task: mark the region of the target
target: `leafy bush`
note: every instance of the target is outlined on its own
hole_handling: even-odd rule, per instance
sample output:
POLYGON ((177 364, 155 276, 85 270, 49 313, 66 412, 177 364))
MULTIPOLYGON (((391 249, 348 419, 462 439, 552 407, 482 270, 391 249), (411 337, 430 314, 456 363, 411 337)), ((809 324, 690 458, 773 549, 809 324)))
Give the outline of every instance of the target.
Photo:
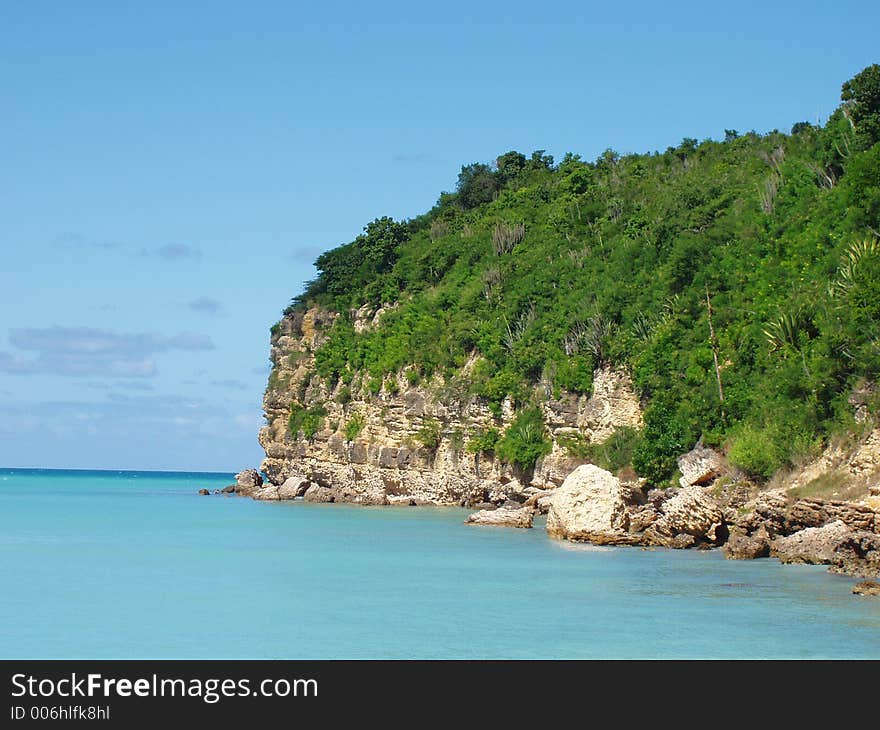
POLYGON ((306 440, 311 440, 321 428, 327 411, 321 406, 314 406, 310 408, 305 408, 297 404, 292 404, 291 406, 288 424, 291 435, 297 438, 301 430, 306 440))
POLYGON ((359 413, 354 413, 346 423, 344 429, 344 433, 346 440, 351 441, 355 440, 361 433, 365 425, 365 420, 363 415, 359 413))
POLYGON ((493 453, 500 437, 500 431, 496 428, 490 428, 484 431, 478 431, 473 434, 467 442, 466 449, 471 453, 493 453))
POLYGON ((743 428, 735 436, 728 452, 728 456, 731 462, 754 476, 768 478, 779 468, 784 464, 786 454, 772 430, 749 425, 743 428))
POLYGON ((414 437, 417 441, 429 450, 434 450, 439 446, 441 439, 441 427, 439 421, 432 418, 424 420, 423 424, 414 437))
POLYGON ((541 410, 536 407, 528 407, 517 414, 513 421, 498 442, 495 451, 499 458, 506 462, 514 464, 522 470, 527 470, 533 467, 537 459, 549 453, 553 445, 547 435, 541 410))

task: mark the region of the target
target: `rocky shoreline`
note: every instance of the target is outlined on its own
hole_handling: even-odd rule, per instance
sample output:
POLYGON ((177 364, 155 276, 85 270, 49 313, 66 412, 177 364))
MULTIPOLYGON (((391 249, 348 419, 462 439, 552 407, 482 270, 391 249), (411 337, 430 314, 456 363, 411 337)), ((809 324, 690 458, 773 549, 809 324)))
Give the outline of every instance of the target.
MULTIPOLYGON (((287 314, 272 331, 270 356, 273 366, 263 401, 266 422, 258 436, 266 455, 259 468, 242 471, 225 491, 263 501, 300 499, 308 502, 414 506, 420 505, 461 506, 476 509, 465 521, 470 526, 532 527, 536 516, 545 515, 547 535, 555 539, 614 545, 673 548, 721 549, 728 559, 778 558, 781 562, 826 564, 831 571, 867 578, 880 577, 880 425, 867 408, 866 393, 875 392, 873 383, 855 390, 849 401, 861 433, 833 442, 811 462, 762 486, 729 464, 722 452, 699 444, 677 458, 678 485, 654 490, 626 469, 613 473, 593 463, 595 450, 618 435, 643 429, 642 404, 627 370, 603 364, 594 370, 589 395, 578 395, 536 384, 533 401, 540 410, 549 450, 527 471, 496 457, 492 444, 516 419, 516 405, 508 396, 494 409, 467 386, 479 361, 475 354, 455 374, 424 376, 410 367, 378 380, 362 372, 350 372, 346 378, 326 379, 319 374, 315 359, 339 313, 316 307, 287 314)), ((367 305, 348 313, 356 333, 379 328, 393 303, 375 309, 367 305)))
MULTIPOLYGON (((873 486, 870 500, 859 502, 808 497, 792 499, 783 488, 751 493, 735 483, 718 479, 719 473, 699 484, 689 484, 693 469, 680 488, 648 489, 637 479, 620 478, 593 464, 582 464, 573 469, 560 485, 547 489, 528 488, 516 498, 499 503, 485 502, 464 521, 469 525, 532 528, 535 516, 546 515, 546 531, 551 538, 603 545, 657 547, 676 549, 721 549, 727 559, 777 558, 783 563, 826 564, 831 572, 862 578, 880 578, 880 490, 873 486)), ((300 500, 319 503, 354 502, 346 491, 317 483, 302 475, 291 475, 279 486, 266 481, 256 469, 248 469, 236 475, 236 483, 214 493, 233 493, 262 501, 300 500)), ((879 595, 877 584, 867 580, 852 590, 860 595, 879 595)), ((415 498, 408 497, 384 502, 391 505, 417 505, 415 498)))

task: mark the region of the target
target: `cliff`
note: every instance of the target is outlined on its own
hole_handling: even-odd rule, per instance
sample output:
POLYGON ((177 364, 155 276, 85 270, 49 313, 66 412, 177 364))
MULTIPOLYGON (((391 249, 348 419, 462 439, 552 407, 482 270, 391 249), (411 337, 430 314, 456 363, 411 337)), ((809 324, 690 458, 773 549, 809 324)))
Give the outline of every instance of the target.
POLYGON ((475 515, 469 523, 529 526, 535 513, 546 514, 551 535, 616 544, 727 547, 731 558, 775 554, 798 561, 808 554, 843 571, 877 572, 877 480, 880 457, 880 240, 880 66, 871 66, 843 85, 841 103, 824 126, 796 122, 789 134, 727 131, 723 141, 689 139, 661 153, 621 155, 609 149, 592 163, 570 153, 558 164, 544 152, 502 154, 493 163, 462 166, 455 193, 442 193, 431 211, 405 222, 377 217, 356 238, 317 257, 318 274, 289 305, 270 335, 272 369, 264 400, 266 423, 258 436, 267 456, 260 467, 271 486, 260 490, 256 473, 243 476, 238 486, 260 499, 297 498, 370 504, 460 504, 502 508, 498 515, 475 515))
MULTIPOLYGON (((274 331, 271 341, 272 374, 264 398, 265 424, 258 437, 267 455, 260 468, 272 484, 279 485, 293 474, 302 475, 318 485, 333 490, 334 500, 366 504, 477 504, 483 502, 523 501, 535 490, 559 486, 571 470, 587 460, 572 456, 562 442, 575 436, 587 443, 603 443, 620 428, 641 428, 641 409, 627 373, 610 367, 596 369, 591 396, 546 392, 539 400, 551 451, 526 470, 502 461, 490 450, 468 448, 474 438, 493 430, 503 432, 517 415, 511 398, 503 400, 500 418, 492 412, 483 398, 467 393, 467 379, 478 358, 474 355, 459 372, 445 378, 439 375, 414 385, 406 369, 383 380, 378 390, 369 388, 363 373, 355 373, 349 382, 330 383, 315 372, 315 352, 326 342, 326 333, 339 314, 318 308, 286 315, 274 331), (310 429, 292 429, 291 413, 313 413, 310 429)), ((382 327, 383 308, 362 307, 349 313, 357 332, 382 327)))

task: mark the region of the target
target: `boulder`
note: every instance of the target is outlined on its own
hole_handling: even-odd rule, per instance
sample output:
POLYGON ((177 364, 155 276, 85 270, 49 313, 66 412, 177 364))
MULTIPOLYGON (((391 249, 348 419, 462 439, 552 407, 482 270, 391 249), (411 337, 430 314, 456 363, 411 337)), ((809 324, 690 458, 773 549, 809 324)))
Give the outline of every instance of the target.
POLYGON ((661 515, 644 533, 646 543, 659 546, 677 547, 686 540, 681 535, 690 535, 698 542, 718 543, 726 536, 721 509, 706 490, 698 486, 691 486, 680 490, 671 498, 663 502, 660 506, 661 515))
POLYGON ((280 499, 279 492, 279 487, 273 485, 269 485, 254 492, 252 496, 254 500, 267 501, 276 501, 280 499))
POLYGON ((417 506, 417 502, 409 495, 387 495, 387 504, 394 506, 417 506))
POLYGON ((554 492, 550 502, 546 527, 548 533, 551 537, 602 544, 634 544, 639 540, 627 532, 628 520, 626 505, 621 493, 620 482, 614 475, 592 464, 578 466, 554 492))
POLYGON ((532 528, 534 513, 531 509, 526 507, 516 508, 505 507, 492 510, 480 510, 469 515, 465 520, 465 524, 498 526, 520 528, 532 528))
POLYGON ((852 589, 853 594, 869 596, 880 596, 880 583, 872 580, 866 580, 854 585, 852 589))
POLYGON ((554 489, 540 490, 529 497, 523 505, 532 509, 538 513, 543 515, 548 513, 553 496, 556 490, 554 489))
POLYGON ((682 487, 704 484, 720 476, 724 470, 724 462, 722 456, 713 450, 698 443, 695 448, 677 459, 678 467, 682 474, 679 480, 682 487))
POLYGON ((553 453, 537 460, 530 484, 535 487, 546 488, 554 488, 562 484, 567 476, 577 467, 586 463, 585 459, 574 458, 567 455, 553 453))
POLYGON ((787 521, 787 505, 788 501, 784 490, 778 489, 760 493, 750 502, 746 505, 744 513, 736 519, 735 525, 747 533, 752 533, 763 526, 771 537, 789 533, 786 527, 787 521))
POLYGON ((210 495, 210 491, 207 489, 203 488, 198 490, 198 494, 203 496, 206 495, 210 495))
POLYGON ((236 485, 228 485, 221 489, 219 493, 226 494, 236 493, 237 490, 236 485))
POLYGON ((302 499, 307 502, 318 503, 331 503, 335 501, 335 496, 334 491, 330 488, 321 486, 317 484, 312 484, 305 492, 302 499))
POLYGON ((660 514, 652 504, 647 504, 630 509, 629 524, 629 531, 633 533, 640 533, 645 531, 659 519, 660 514))
POLYGON ((876 513, 868 505, 836 500, 827 500, 816 498, 803 498, 796 501, 787 511, 785 516, 787 529, 790 534, 809 527, 819 527, 839 520, 853 530, 876 531, 875 524, 876 513))
POLYGON ((263 477, 254 469, 247 469, 235 475, 236 483, 236 492, 248 496, 252 496, 263 486, 263 477))
POLYGON ((770 554, 784 563, 834 564, 840 560, 836 554, 852 537, 852 531, 840 520, 821 527, 810 527, 788 536, 780 537, 772 541, 770 545, 770 554))
POLYGON ((308 479, 300 475, 292 475, 286 479, 284 483, 278 487, 279 499, 288 500, 302 497, 312 484, 308 479))
POLYGON ((770 537, 766 530, 762 527, 750 535, 735 529, 730 535, 723 549, 725 557, 732 560, 747 560, 765 557, 770 555, 770 537))
POLYGON ((853 531, 851 539, 843 543, 836 551, 836 559, 830 568, 832 572, 861 577, 880 577, 880 535, 873 532, 861 531, 853 531))

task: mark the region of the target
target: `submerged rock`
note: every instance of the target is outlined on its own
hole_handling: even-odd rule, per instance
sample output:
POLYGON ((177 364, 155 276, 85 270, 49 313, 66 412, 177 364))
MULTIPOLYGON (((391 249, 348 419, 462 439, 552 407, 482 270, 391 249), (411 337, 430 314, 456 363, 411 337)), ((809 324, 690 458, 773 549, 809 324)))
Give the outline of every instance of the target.
POLYGON ((853 594, 869 596, 880 596, 880 583, 872 580, 865 580, 853 586, 852 591, 853 594))
POLYGON ((517 508, 504 507, 492 510, 480 510, 469 515, 465 520, 465 524, 499 526, 519 528, 531 528, 534 516, 533 510, 527 507, 517 508))

